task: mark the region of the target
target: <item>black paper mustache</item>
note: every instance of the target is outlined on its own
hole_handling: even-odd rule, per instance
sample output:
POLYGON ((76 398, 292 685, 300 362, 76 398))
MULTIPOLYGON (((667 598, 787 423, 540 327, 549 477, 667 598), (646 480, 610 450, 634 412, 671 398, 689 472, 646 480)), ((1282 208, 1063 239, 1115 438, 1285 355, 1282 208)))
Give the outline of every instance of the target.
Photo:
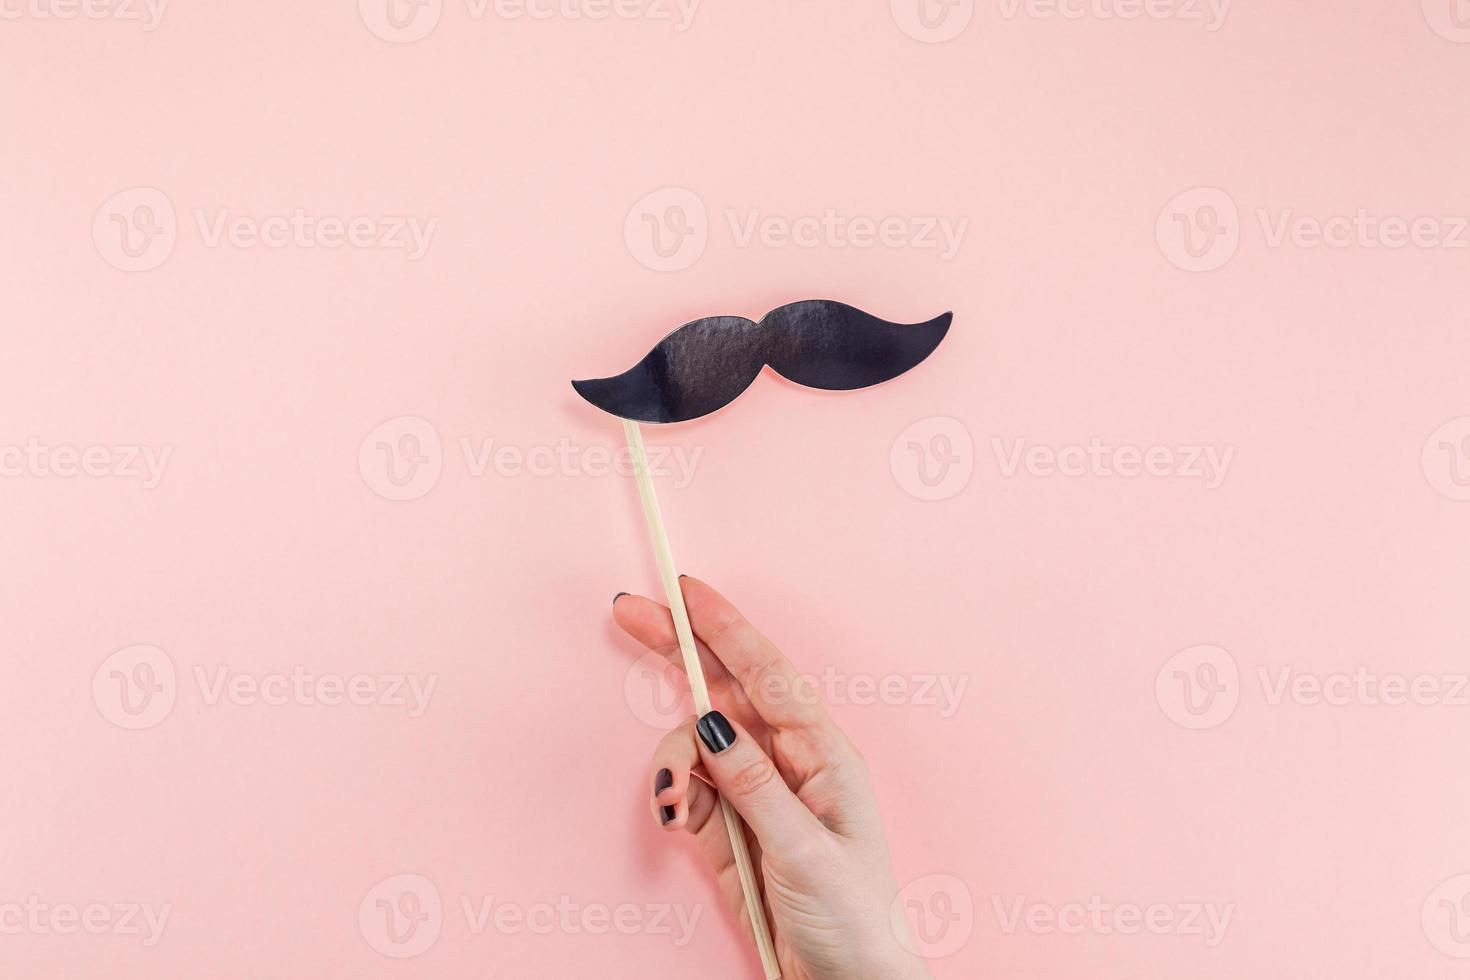
POLYGON ((709 317, 689 322, 667 335, 633 368, 617 376, 571 382, 576 391, 591 404, 614 415, 639 422, 665 423, 686 421, 712 413, 739 397, 767 364, 786 379, 808 387, 830 390, 851 390, 879 384, 912 369, 934 351, 946 334, 952 319, 950 311, 924 323, 902 324, 886 321, 846 304, 827 300, 809 300, 784 305, 766 314, 759 322, 736 316, 709 317))

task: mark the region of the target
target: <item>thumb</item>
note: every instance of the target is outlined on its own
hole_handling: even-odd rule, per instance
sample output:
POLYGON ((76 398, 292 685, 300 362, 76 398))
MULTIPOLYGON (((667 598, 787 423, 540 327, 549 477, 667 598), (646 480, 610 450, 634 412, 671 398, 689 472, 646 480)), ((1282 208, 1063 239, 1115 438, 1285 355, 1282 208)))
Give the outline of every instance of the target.
POLYGON ((768 852, 777 852, 783 845, 804 839, 822 827, 818 820, 790 789, 772 761, 748 732, 732 723, 719 711, 710 711, 698 720, 696 727, 700 740, 700 752, 708 774, 719 790, 735 807, 768 852))

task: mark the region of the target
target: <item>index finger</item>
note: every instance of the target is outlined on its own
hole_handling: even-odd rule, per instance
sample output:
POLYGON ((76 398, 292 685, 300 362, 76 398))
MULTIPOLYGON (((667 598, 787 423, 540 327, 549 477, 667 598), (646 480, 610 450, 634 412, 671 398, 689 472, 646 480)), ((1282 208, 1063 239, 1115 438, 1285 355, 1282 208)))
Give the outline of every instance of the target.
POLYGON ((686 574, 679 579, 694 633, 719 660, 744 690, 762 719, 774 728, 788 730, 814 729, 831 730, 833 724, 813 687, 771 641, 765 637, 716 589, 686 574))

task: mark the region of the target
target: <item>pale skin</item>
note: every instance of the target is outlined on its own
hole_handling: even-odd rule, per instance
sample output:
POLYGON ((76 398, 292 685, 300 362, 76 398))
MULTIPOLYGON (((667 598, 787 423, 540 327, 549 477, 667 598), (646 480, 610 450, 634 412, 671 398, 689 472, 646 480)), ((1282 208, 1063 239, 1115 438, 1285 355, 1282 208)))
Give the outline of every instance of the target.
MULTIPOLYGON (((734 742, 717 754, 699 737, 694 717, 667 734, 658 745, 648 772, 650 814, 665 831, 693 833, 727 903, 750 936, 750 926, 726 828, 718 810, 716 789, 730 800, 745 821, 782 972, 785 980, 932 980, 930 969, 901 942, 889 913, 898 892, 866 762, 790 661, 716 590, 687 575, 680 582, 714 706, 734 729, 734 742), (668 770, 673 784, 654 793, 661 770, 668 770), (665 822, 665 807, 673 807, 673 817, 665 822)), ((669 608, 644 596, 620 595, 613 603, 614 619, 626 633, 682 670, 682 661, 669 608)))

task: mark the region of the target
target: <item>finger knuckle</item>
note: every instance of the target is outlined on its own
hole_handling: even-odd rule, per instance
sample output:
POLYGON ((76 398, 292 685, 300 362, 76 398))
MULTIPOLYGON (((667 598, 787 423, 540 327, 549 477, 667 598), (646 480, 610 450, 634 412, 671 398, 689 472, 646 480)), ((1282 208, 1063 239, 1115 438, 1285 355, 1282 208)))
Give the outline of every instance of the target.
POLYGON ((694 726, 692 721, 688 721, 675 728, 668 731, 661 738, 658 745, 658 753, 662 754, 678 748, 690 742, 693 736, 694 726))
POLYGON ((740 795, 753 795, 765 790, 778 775, 774 765, 769 759, 762 756, 742 763, 732 774, 730 781, 731 790, 740 795))
POLYGON ((781 673, 773 662, 767 660, 751 664, 743 671, 740 677, 741 685, 750 696, 771 703, 783 703, 788 696, 781 673))

